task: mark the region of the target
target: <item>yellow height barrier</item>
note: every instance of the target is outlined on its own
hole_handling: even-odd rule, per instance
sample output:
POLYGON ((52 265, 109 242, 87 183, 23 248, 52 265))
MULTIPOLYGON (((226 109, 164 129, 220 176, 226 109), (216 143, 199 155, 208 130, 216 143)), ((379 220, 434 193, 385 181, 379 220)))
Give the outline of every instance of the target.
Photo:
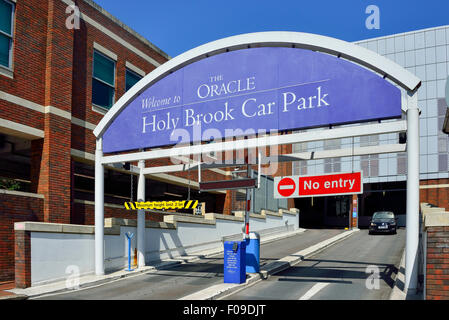
POLYGON ((158 201, 136 202, 125 202, 124 205, 127 210, 152 209, 159 209, 157 210, 166 209, 195 209, 198 205, 198 200, 192 200, 188 201, 184 200, 182 201, 158 201))

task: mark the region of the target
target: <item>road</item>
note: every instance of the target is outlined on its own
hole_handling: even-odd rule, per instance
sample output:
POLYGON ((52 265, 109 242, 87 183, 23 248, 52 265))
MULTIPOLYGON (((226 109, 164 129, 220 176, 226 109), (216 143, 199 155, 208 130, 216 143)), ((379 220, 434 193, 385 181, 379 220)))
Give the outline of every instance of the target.
POLYGON ((369 235, 367 230, 361 230, 350 237, 316 254, 294 266, 267 279, 225 298, 227 300, 316 300, 381 300, 388 299, 393 286, 393 280, 400 262, 405 244, 405 229, 400 229, 396 235, 369 235), (378 281, 372 279, 377 266, 380 273, 378 281))
MULTIPOLYGON (((77 290, 66 293, 39 297, 36 299, 69 300, 85 300, 96 299, 105 300, 110 299, 127 300, 131 300, 139 299, 143 300, 158 299, 166 300, 171 299, 178 299, 209 287, 216 284, 223 283, 223 254, 211 257, 203 258, 198 261, 188 263, 153 273, 141 274, 129 277, 95 287, 77 290)), ((301 250, 343 232, 343 230, 329 229, 321 229, 319 230, 308 230, 298 235, 269 243, 261 245, 261 266, 265 264, 301 250)))

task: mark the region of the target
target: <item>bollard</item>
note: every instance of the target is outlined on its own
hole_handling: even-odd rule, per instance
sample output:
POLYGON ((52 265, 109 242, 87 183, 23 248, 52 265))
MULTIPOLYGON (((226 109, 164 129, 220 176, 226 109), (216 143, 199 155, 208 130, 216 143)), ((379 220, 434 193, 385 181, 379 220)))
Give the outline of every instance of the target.
POLYGON ((134 235, 134 234, 130 232, 126 232, 125 234, 128 240, 128 269, 124 269, 127 271, 133 271, 133 269, 131 269, 131 241, 134 235))

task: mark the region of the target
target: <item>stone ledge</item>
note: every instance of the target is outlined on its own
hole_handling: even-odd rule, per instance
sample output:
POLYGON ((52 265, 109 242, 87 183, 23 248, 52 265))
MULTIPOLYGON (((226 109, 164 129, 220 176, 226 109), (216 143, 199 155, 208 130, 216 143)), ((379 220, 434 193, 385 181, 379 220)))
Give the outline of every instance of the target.
MULTIPOLYGON (((266 216, 262 214, 250 213, 249 216, 251 218, 261 219, 265 220, 266 218, 266 216)), ((244 218, 245 214, 245 212, 243 211, 235 211, 235 216, 237 217, 244 218)))
POLYGON ((424 214, 438 212, 445 212, 445 209, 444 208, 434 207, 424 207, 426 208, 422 208, 422 213, 424 214))
POLYGON ((288 210, 284 209, 279 209, 280 212, 282 212, 282 214, 294 215, 295 216, 299 214, 300 213, 299 209, 296 208, 292 208, 288 210))
POLYGON ((204 224, 211 225, 215 225, 215 219, 211 220, 211 219, 206 220, 203 216, 197 216, 199 217, 194 216, 188 217, 189 216, 171 215, 167 215, 165 216, 164 217, 164 222, 172 224, 176 227, 178 222, 187 223, 204 224))
POLYGON ((44 195, 43 194, 29 193, 30 192, 15 191, 3 189, 0 189, 0 194, 14 195, 17 196, 30 197, 35 198, 44 199, 44 195))
POLYGON ((86 234, 94 234, 95 232, 95 226, 77 225, 73 225, 63 224, 62 227, 62 233, 67 233, 86 234))
POLYGON ((442 208, 430 205, 431 204, 427 203, 422 202, 421 204, 420 202, 420 207, 421 211, 433 212, 437 212, 444 211, 444 208, 442 208))
POLYGON ((94 234, 94 226, 75 225, 65 224, 49 223, 39 222, 18 222, 14 224, 14 230, 28 231, 33 232, 37 232, 60 233, 73 233, 90 234, 94 234))
MULTIPOLYGON (((113 218, 106 218, 105 221, 105 227, 123 226, 136 227, 137 227, 137 220, 135 219, 113 218)), ((148 228, 154 228, 171 229, 175 229, 175 225, 164 222, 158 222, 146 220, 145 223, 145 227, 148 228)))
POLYGON ((237 221, 242 222, 244 221, 243 217, 239 217, 231 215, 226 215, 214 213, 206 213, 205 215, 205 219, 208 220, 214 220, 218 219, 222 220, 237 221))
MULTIPOLYGON (((35 222, 16 222, 14 225, 14 230, 28 231, 33 232, 61 233, 72 234, 95 234, 95 226, 91 225, 60 224, 55 223, 35 222)), ((120 235, 120 227, 123 226, 137 227, 137 219, 106 218, 104 226, 104 235, 120 235)), ((148 228, 175 229, 175 225, 165 222, 148 221, 147 219, 145 227, 148 228)))
POLYGON ((284 214, 280 211, 283 209, 279 209, 279 212, 277 212, 269 210, 262 209, 261 211, 261 215, 266 215, 264 216, 268 215, 280 217, 284 216, 282 215, 284 214))
POLYGON ((425 228, 434 227, 449 226, 449 212, 433 212, 426 214, 426 215, 424 219, 424 226, 425 228))

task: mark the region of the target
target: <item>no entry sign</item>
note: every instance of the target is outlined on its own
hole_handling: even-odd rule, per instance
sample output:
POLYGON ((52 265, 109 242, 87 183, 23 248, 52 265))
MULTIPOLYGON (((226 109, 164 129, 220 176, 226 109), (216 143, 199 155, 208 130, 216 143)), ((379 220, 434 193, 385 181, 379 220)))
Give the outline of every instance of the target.
POLYGON ((296 185, 293 179, 288 177, 286 177, 282 179, 277 183, 277 190, 278 192, 281 197, 288 197, 292 196, 296 189, 296 185))
POLYGON ((354 173, 346 173, 330 174, 315 176, 301 176, 275 177, 274 181, 275 185, 274 190, 274 198, 293 198, 317 196, 330 196, 335 195, 358 194, 363 193, 362 172, 356 172, 354 173))

